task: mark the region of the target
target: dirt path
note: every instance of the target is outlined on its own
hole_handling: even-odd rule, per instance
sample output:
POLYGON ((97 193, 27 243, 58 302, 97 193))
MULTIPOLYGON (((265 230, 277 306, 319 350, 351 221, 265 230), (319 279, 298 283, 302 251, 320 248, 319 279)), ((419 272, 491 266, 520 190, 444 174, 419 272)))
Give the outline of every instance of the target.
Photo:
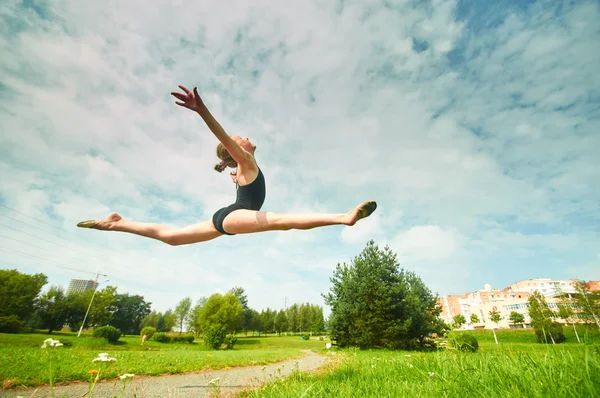
MULTIPOLYGON (((208 385, 210 381, 219 378, 221 395, 225 395, 250 387, 255 387, 265 382, 269 382, 288 375, 296 368, 302 371, 311 371, 321 366, 329 358, 308 350, 302 350, 306 355, 301 358, 261 366, 241 367, 228 370, 209 370, 191 374, 159 376, 136 376, 134 381, 127 384, 123 397, 165 398, 170 397, 177 398, 192 397, 196 398, 207 397, 216 387, 208 385)), ((95 387, 92 397, 104 398, 121 397, 121 380, 100 381, 95 387)), ((37 392, 35 388, 0 391, 0 397, 15 398, 19 396, 26 397, 42 398, 51 397, 50 387, 40 387, 37 392)), ((55 397, 81 397, 87 392, 88 383, 79 382, 54 388, 55 397)))

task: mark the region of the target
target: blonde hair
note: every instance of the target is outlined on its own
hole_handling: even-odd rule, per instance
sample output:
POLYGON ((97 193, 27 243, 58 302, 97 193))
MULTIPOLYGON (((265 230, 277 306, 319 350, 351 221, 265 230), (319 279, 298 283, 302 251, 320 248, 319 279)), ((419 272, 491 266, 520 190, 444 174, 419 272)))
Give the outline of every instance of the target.
POLYGON ((216 171, 220 172, 224 171, 227 167, 235 168, 238 166, 236 162, 222 143, 219 143, 216 150, 217 157, 222 160, 213 167, 216 171))

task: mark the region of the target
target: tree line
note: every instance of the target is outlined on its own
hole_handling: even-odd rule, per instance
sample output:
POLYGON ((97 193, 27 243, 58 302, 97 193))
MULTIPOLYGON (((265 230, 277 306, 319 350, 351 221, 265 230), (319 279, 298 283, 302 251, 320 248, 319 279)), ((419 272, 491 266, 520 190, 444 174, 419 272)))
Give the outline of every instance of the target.
POLYGON ((72 331, 79 331, 85 318, 84 328, 96 328, 102 326, 112 326, 118 329, 124 334, 138 334, 146 326, 154 327, 158 332, 188 332, 199 336, 210 327, 216 325, 225 327, 228 333, 262 334, 267 333, 304 333, 311 334, 325 331, 325 325, 322 307, 308 303, 294 304, 284 310, 279 310, 268 308, 258 311, 249 307, 247 296, 243 288, 235 287, 225 294, 214 294, 209 297, 203 297, 194 305, 189 297, 183 299, 172 309, 161 312, 151 309, 151 303, 146 301, 143 296, 117 292, 117 287, 109 286, 95 292, 92 288, 83 292, 72 292, 66 293, 63 287, 53 285, 43 294, 42 289, 47 283, 47 277, 41 273, 30 275, 14 270, 0 270, 0 332, 10 332, 15 333, 23 330, 48 329, 48 334, 67 326, 72 331), (94 295, 92 305, 88 305, 94 295), (89 314, 85 316, 89 306, 89 314))
MULTIPOLYGON (((289 308, 279 310, 268 308, 258 311, 248 306, 247 294, 244 289, 236 286, 224 294, 216 293, 208 297, 202 297, 193 305, 191 298, 187 297, 181 300, 172 312, 175 318, 175 327, 180 333, 192 333, 198 337, 210 328, 216 326, 222 327, 229 334, 241 333, 255 335, 270 333, 282 334, 287 333, 315 334, 324 332, 326 328, 322 307, 309 303, 294 303, 289 308)), ((162 313, 153 311, 142 320, 141 327, 153 327, 159 332, 164 331, 161 322, 162 313)))

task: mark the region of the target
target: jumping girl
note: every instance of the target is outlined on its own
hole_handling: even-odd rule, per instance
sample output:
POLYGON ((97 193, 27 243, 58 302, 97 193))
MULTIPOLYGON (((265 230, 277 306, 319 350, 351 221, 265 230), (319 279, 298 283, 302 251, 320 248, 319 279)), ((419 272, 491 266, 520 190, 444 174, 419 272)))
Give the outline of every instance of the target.
POLYGON ((223 235, 245 234, 268 231, 297 229, 306 230, 318 227, 334 225, 343 225, 352 226, 359 220, 372 214, 377 207, 376 201, 366 201, 346 214, 277 214, 260 210, 266 197, 265 178, 254 157, 256 146, 249 139, 236 136, 229 136, 222 127, 214 118, 198 94, 196 86, 192 92, 180 85, 184 93, 176 92, 170 93, 177 98, 176 104, 198 113, 220 142, 217 147, 217 156, 222 160, 214 167, 219 173, 229 166, 238 170, 230 174, 237 188, 237 197, 234 203, 217 211, 210 220, 182 228, 172 228, 165 225, 124 220, 118 214, 114 213, 104 220, 90 220, 77 223, 78 227, 112 231, 121 231, 159 240, 170 245, 182 245, 208 241, 223 235))

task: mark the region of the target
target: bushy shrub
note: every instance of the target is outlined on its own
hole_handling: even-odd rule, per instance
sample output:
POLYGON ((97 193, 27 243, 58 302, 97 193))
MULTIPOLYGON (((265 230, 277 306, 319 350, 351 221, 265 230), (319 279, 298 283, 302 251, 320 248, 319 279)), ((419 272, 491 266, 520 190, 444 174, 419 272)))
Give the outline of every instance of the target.
POLYGON ((226 329, 221 326, 210 326, 204 333, 203 337, 205 345, 209 348, 214 349, 218 349, 225 342, 226 334, 226 329))
POLYGON ((470 352, 477 352, 479 347, 477 339, 472 334, 464 333, 456 333, 451 336, 449 340, 451 341, 452 346, 456 348, 461 351, 470 352))
POLYGON ((539 326, 534 329, 538 343, 552 343, 553 339, 555 344, 564 343, 566 339, 564 334, 563 327, 560 323, 556 322, 552 322, 543 326, 539 326))
POLYGON ((151 326, 147 326, 142 329, 140 333, 140 336, 146 335, 147 337, 147 339, 151 339, 156 332, 156 328, 155 328, 151 326))
POLYGON ((8 316, 0 316, 0 332, 5 333, 19 333, 22 327, 22 323, 20 319, 15 315, 8 316))
POLYGON ((173 336, 171 339, 172 342, 177 343, 191 343, 194 341, 195 337, 192 335, 185 335, 183 336, 173 336))
POLYGON ((152 340, 155 341, 162 343, 168 343, 171 341, 171 337, 165 334, 165 333, 160 332, 153 335, 152 340))
POLYGON ((112 326, 104 326, 96 328, 93 332, 93 337, 98 338, 102 338, 106 339, 110 343, 116 343, 120 338, 122 334, 120 330, 112 326))
POLYGON ((225 340, 226 348, 227 350, 232 349, 237 341, 237 337, 233 334, 231 335, 226 336, 225 340))

